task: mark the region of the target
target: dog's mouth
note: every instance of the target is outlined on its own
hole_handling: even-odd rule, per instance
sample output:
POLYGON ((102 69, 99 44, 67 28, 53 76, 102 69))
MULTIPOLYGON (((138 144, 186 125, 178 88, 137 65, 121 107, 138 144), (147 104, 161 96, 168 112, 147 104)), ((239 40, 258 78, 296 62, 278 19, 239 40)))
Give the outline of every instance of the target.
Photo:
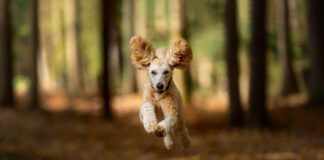
POLYGON ((164 90, 166 89, 159 89, 155 88, 152 86, 151 85, 152 90, 156 93, 161 94, 166 91, 164 90))
POLYGON ((161 89, 163 90, 158 90, 160 89, 156 90, 156 92, 160 94, 164 92, 166 90, 161 89))

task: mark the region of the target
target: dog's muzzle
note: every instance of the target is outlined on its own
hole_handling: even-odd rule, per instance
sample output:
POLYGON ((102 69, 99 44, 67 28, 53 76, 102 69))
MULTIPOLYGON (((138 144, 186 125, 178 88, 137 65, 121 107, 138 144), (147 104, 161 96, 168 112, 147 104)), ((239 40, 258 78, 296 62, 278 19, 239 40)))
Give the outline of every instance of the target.
POLYGON ((156 86, 158 94, 159 93, 163 93, 164 91, 164 85, 162 83, 158 83, 156 86))
POLYGON ((158 83, 155 88, 152 86, 151 86, 154 91, 159 94, 161 94, 166 91, 169 87, 170 83, 172 80, 172 78, 171 78, 168 83, 166 87, 164 89, 164 85, 162 83, 158 83))

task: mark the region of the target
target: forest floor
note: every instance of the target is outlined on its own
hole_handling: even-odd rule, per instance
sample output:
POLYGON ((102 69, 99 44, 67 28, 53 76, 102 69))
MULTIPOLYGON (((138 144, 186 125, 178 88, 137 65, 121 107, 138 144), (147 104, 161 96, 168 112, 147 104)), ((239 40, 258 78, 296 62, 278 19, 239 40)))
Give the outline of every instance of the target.
POLYGON ((217 159, 324 159, 324 109, 308 107, 288 107, 271 109, 270 114, 275 127, 262 130, 240 129, 227 129, 226 124, 226 109, 223 102, 211 102, 204 104, 187 107, 188 123, 192 138, 192 147, 185 151, 167 151, 164 147, 161 139, 145 133, 138 119, 138 109, 141 100, 140 96, 129 95, 115 98, 113 103, 116 114, 114 122, 108 122, 99 117, 96 112, 99 108, 97 99, 75 100, 72 105, 67 105, 62 97, 47 97, 44 106, 46 111, 21 109, 1 109, 0 114, 0 159, 31 160, 35 159, 72 160, 94 160, 137 159, 141 160, 162 159, 191 159, 196 160, 217 159), (63 105, 68 106, 80 106, 65 111, 63 107, 53 107, 63 105), (210 104, 217 107, 208 107, 210 104))

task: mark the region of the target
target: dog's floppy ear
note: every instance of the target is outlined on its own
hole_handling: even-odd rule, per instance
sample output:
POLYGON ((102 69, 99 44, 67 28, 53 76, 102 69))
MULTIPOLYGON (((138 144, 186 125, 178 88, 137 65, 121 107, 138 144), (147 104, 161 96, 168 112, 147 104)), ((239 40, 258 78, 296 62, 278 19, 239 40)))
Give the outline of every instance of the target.
POLYGON ((130 39, 129 43, 131 55, 131 59, 133 64, 135 68, 139 69, 143 69, 148 68, 151 62, 154 58, 155 57, 154 50, 150 41, 142 38, 139 36, 134 36, 130 39))
POLYGON ((172 66, 176 68, 181 69, 186 68, 189 64, 193 57, 192 51, 190 46, 186 40, 182 39, 177 41, 176 41, 172 46, 169 52, 169 58, 168 63, 172 66))

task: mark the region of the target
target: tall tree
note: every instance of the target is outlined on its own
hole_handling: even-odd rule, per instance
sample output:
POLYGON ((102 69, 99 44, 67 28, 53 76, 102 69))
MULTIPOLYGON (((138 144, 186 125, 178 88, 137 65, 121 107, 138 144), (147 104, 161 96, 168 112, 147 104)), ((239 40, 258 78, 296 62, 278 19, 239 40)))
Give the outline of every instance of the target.
POLYGON ((38 1, 39 15, 39 40, 40 38, 39 44, 40 52, 38 56, 39 58, 39 66, 38 68, 39 74, 38 74, 41 79, 39 79, 39 87, 43 90, 48 91, 54 88, 54 84, 55 80, 53 78, 52 72, 50 69, 50 65, 49 54, 51 53, 51 49, 50 49, 52 45, 48 43, 51 38, 50 34, 51 32, 48 26, 50 25, 51 15, 51 10, 49 6, 50 2, 52 1, 38 1))
POLYGON ((146 1, 146 7, 145 5, 146 15, 147 31, 147 32, 150 37, 154 37, 154 32, 155 34, 154 28, 155 30, 154 26, 155 18, 154 20, 155 16, 154 18, 154 12, 156 8, 155 7, 156 0, 155 1, 151 1, 150 0, 146 1))
POLYGON ((80 88, 80 81, 83 77, 79 74, 81 69, 78 64, 78 60, 79 53, 78 49, 77 30, 77 18, 76 13, 77 15, 76 9, 77 5, 76 0, 65 0, 64 9, 65 31, 65 52, 66 58, 65 56, 67 71, 67 83, 69 91, 73 94, 80 88))
MULTIPOLYGON (((134 24, 135 24, 134 28, 135 34, 140 36, 144 38, 147 38, 148 34, 147 26, 147 14, 146 5, 148 0, 134 0, 135 14, 134 13, 135 19, 134 24)), ((136 74, 136 79, 137 77, 136 83, 137 81, 137 87, 140 92, 144 91, 143 90, 143 84, 146 80, 146 73, 138 70, 135 70, 136 74)))
POLYGON ((12 54, 13 56, 12 47, 12 34, 11 25, 10 0, 1 0, 0 3, 1 10, 0 15, 0 78, 0 105, 5 106, 13 106, 14 102, 13 87, 13 67, 12 60, 13 62, 12 54))
MULTIPOLYGON (((50 0, 49 3, 49 8, 46 9, 49 10, 49 27, 50 31, 48 33, 47 31, 49 37, 47 45, 48 45, 49 51, 48 55, 49 59, 49 65, 55 65, 55 67, 50 67, 50 71, 52 72, 52 76, 54 80, 52 82, 54 87, 65 87, 66 83, 66 74, 65 76, 66 67, 65 62, 60 61, 59 62, 57 57, 63 57, 65 56, 64 51, 64 41, 65 43, 64 34, 64 10, 63 8, 64 0, 50 0), (58 83, 58 79, 62 79, 64 83, 58 83)), ((41 3, 46 3, 43 1, 41 1, 41 3)))
MULTIPOLYGON (((168 3, 169 3, 170 15, 170 39, 171 43, 172 43, 181 38, 184 38, 188 40, 189 36, 187 31, 185 27, 186 20, 187 20, 185 12, 185 5, 182 0, 169 0, 168 3)), ((190 72, 190 66, 189 68, 183 71, 175 71, 175 80, 178 81, 180 91, 182 94, 186 103, 190 101, 192 88, 191 89, 192 83, 192 78, 190 72)))
MULTIPOLYGON (((135 4, 135 0, 129 0, 130 4, 130 24, 131 22, 130 27, 130 32, 131 36, 135 35, 135 24, 136 26, 135 22, 136 20, 135 13, 136 13, 135 8, 136 10, 135 4)), ((130 77, 131 85, 131 91, 132 93, 136 93, 138 92, 137 81, 137 76, 136 71, 131 65, 131 79, 130 77)))
POLYGON ((304 18, 304 15, 306 15, 306 11, 307 7, 305 7, 307 2, 305 1, 294 0, 290 0, 288 4, 289 4, 290 14, 291 20, 292 28, 292 32, 298 32, 298 34, 294 34, 294 39, 296 39, 295 42, 302 53, 304 55, 306 54, 307 38, 307 24, 306 19, 308 18, 304 18))
POLYGON ((165 12, 166 8, 168 8, 168 0, 155 0, 154 3, 154 7, 152 7, 154 12, 154 19, 153 17, 154 23, 154 34, 157 35, 166 35, 164 34, 168 32, 168 12, 165 12))
POLYGON ((110 19, 112 16, 115 8, 116 2, 116 0, 112 0, 108 2, 107 0, 101 0, 102 24, 102 76, 102 88, 103 108, 103 114, 104 118, 109 120, 113 118, 112 110, 111 105, 111 99, 109 81, 109 71, 108 66, 110 50, 109 49, 110 43, 111 45, 113 26, 112 28, 112 23, 115 23, 110 19))
POLYGON ((81 0, 75 0, 75 12, 76 20, 75 24, 76 28, 76 40, 77 60, 78 72, 79 88, 80 89, 82 90, 85 89, 85 85, 84 68, 83 70, 84 64, 84 59, 82 55, 81 42, 81 14, 82 10, 81 5, 81 0))
POLYGON ((255 128, 267 126, 269 123, 269 119, 266 107, 266 92, 267 94, 266 85, 266 75, 267 71, 266 66, 266 0, 251 0, 251 33, 252 33, 250 45, 250 73, 249 96, 249 125, 255 128))
POLYGON ((123 37, 122 32, 123 34, 122 27, 122 4, 123 4, 121 0, 119 0, 118 2, 117 0, 116 9, 117 9, 116 14, 116 24, 115 22, 116 31, 117 35, 116 38, 118 53, 118 67, 119 75, 122 75, 124 70, 124 61, 123 46, 123 37))
MULTIPOLYGON (((112 75, 112 82, 116 82, 120 81, 120 78, 122 78, 122 73, 123 69, 122 66, 123 62, 122 43, 121 19, 121 1, 116 1, 114 5, 114 10, 115 11, 111 12, 110 21, 111 21, 115 23, 111 23, 111 27, 112 31, 109 33, 113 34, 111 35, 111 39, 109 45, 110 52, 109 57, 110 60, 109 63, 110 74, 112 75)), ((111 88, 114 92, 118 92, 120 87, 117 82, 117 85, 112 86, 112 88, 111 88)))
POLYGON ((276 6, 277 12, 276 10, 277 18, 277 45, 279 53, 281 64, 283 76, 283 81, 281 91, 282 94, 285 95, 298 92, 298 85, 295 72, 293 68, 293 54, 291 42, 290 25, 290 14, 288 0, 276 0, 276 6))
POLYGON ((323 18, 324 12, 323 8, 324 2, 321 0, 307 0, 308 6, 308 29, 309 47, 310 69, 310 96, 310 101, 311 105, 318 106, 324 106, 324 62, 323 64, 324 56, 324 44, 323 46, 324 38, 324 16, 323 18))
POLYGON ((31 30, 30 38, 31 56, 31 66, 30 77, 31 81, 30 86, 29 103, 29 107, 34 108, 38 108, 39 106, 39 88, 38 69, 38 63, 39 43, 39 34, 38 15, 38 0, 30 0, 30 10, 31 30))
POLYGON ((229 99, 229 122, 230 126, 242 126, 243 124, 243 113, 241 103, 239 84, 239 71, 238 50, 239 44, 238 40, 237 21, 237 1, 235 0, 227 0, 225 6, 225 19, 226 41, 226 50, 227 72, 228 79, 229 99))

